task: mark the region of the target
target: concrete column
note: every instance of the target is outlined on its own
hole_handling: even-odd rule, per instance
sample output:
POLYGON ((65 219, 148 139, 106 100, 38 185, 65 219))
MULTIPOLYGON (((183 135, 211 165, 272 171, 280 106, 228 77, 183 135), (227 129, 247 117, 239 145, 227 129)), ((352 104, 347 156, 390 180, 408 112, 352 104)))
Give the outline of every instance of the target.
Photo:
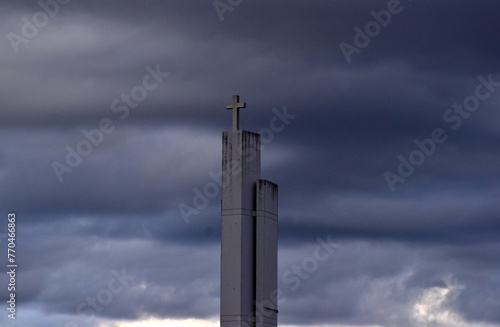
POLYGON ((222 209, 221 265, 221 327, 254 327, 255 323, 251 318, 255 312, 256 290, 256 235, 255 210, 257 184, 260 178, 260 135, 247 131, 238 130, 223 132, 223 147, 222 170, 223 174, 222 209))
POLYGON ((278 185, 265 180, 259 180, 257 185, 256 218, 256 319, 258 326, 265 327, 276 327, 278 310, 277 301, 277 293, 278 289, 277 280, 277 275, 278 215, 278 185))

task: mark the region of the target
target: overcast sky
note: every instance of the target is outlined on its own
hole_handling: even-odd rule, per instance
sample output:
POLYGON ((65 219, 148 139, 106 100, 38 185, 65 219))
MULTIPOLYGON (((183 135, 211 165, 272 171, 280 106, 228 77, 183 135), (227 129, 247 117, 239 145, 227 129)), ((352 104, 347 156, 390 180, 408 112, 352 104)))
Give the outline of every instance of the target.
POLYGON ((7 318, 7 273, 0 274, 0 325, 30 327, 213 327, 219 324, 220 252, 220 189, 207 188, 221 169, 221 134, 231 128, 231 113, 224 108, 235 93, 248 105, 241 112, 241 129, 263 133, 262 177, 279 184, 279 287, 282 292, 279 315, 279 326, 374 326, 500 327, 500 153, 500 21, 498 0, 341 1, 243 0, 198 1, 174 0, 87 0, 17 1, 0 2, 0 249, 0 273, 7 270, 7 213, 17 213, 17 320, 7 318), (319 246, 326 260, 313 259, 319 246))

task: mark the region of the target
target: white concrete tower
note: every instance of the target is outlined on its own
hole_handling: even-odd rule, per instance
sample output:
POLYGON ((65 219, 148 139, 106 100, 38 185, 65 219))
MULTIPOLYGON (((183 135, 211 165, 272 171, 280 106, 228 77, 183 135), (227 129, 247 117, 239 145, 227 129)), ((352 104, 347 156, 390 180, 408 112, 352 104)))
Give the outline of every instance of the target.
POLYGON ((222 175, 223 186, 222 199, 221 276, 221 310, 220 323, 221 327, 268 327, 277 326, 277 220, 278 216, 277 185, 268 181, 260 179, 260 134, 239 130, 239 109, 247 107, 245 103, 239 101, 239 96, 234 95, 232 103, 225 108, 233 110, 233 130, 223 132, 222 175))

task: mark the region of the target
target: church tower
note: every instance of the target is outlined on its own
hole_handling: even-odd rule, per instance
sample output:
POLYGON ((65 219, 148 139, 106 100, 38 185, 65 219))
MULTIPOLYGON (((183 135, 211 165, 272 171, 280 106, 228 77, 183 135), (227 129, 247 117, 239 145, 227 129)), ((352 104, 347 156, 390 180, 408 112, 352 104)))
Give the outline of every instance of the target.
POLYGON ((222 231, 221 240, 221 298, 220 327, 277 327, 277 248, 278 226, 278 192, 276 184, 260 178, 260 134, 239 130, 239 109, 246 107, 246 103, 239 101, 239 96, 234 94, 232 103, 227 105, 226 109, 233 110, 233 130, 223 132, 222 143, 222 180, 223 186, 221 208, 222 231))

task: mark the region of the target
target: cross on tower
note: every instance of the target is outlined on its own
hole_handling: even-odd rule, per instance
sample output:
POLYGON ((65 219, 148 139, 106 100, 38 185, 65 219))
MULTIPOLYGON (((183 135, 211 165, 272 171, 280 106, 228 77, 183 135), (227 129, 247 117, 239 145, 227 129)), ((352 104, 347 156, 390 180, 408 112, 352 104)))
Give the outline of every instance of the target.
POLYGON ((230 104, 226 105, 226 109, 231 110, 233 110, 233 130, 239 130, 239 109, 244 108, 246 108, 246 103, 244 102, 239 102, 239 95, 233 95, 232 100, 233 98, 233 102, 230 104))

